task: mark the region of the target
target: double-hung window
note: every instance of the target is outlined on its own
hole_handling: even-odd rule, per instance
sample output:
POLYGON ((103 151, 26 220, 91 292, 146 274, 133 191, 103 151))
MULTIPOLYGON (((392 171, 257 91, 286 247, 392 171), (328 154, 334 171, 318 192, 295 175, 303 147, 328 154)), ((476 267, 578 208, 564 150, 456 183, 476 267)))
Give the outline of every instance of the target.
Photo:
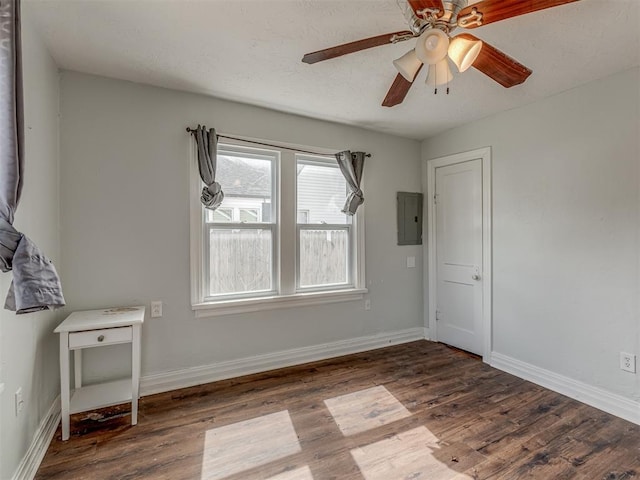
POLYGON ((364 295, 364 231, 362 207, 354 217, 341 212, 348 194, 347 184, 334 158, 297 153, 293 151, 256 148, 233 144, 218 144, 216 179, 224 190, 224 201, 215 211, 207 210, 198 201, 198 193, 201 188, 196 166, 192 172, 191 204, 192 208, 192 303, 199 316, 206 316, 356 299, 364 295))
POLYGON ((353 238, 351 224, 351 217, 341 212, 348 194, 346 182, 335 161, 302 155, 296 155, 297 171, 297 269, 297 290, 313 289, 340 288, 354 284, 352 262, 353 238))
POLYGON ((221 206, 214 211, 203 209, 204 215, 204 301, 213 301, 224 298, 236 298, 272 294, 277 291, 275 256, 277 241, 277 185, 278 153, 237 147, 229 148, 222 146, 218 149, 217 166, 217 179, 224 187, 225 198, 221 206))

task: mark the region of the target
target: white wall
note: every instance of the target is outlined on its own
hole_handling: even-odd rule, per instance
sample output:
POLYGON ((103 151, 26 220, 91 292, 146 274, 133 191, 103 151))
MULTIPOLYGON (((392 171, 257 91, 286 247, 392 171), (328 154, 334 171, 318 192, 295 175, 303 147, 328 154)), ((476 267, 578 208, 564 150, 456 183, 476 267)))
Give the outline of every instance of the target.
MULTIPOLYGON (((421 269, 406 269, 406 256, 413 255, 421 262, 421 247, 396 247, 396 191, 420 191, 420 142, 197 95, 64 71, 61 82, 61 198, 65 291, 69 306, 75 309, 144 304, 158 298, 164 302, 164 317, 146 320, 143 330, 143 374, 203 365, 306 346, 422 326, 421 269), (189 238, 189 151, 191 139, 184 128, 202 123, 216 127, 219 132, 322 148, 364 150, 372 154, 365 167, 367 286, 370 290, 371 310, 366 312, 362 301, 211 318, 196 319, 190 307, 189 238)), ((113 360, 113 350, 103 349, 87 352, 87 381, 126 372, 130 356, 124 346, 118 359, 113 360)))
MULTIPOLYGON (((27 450, 37 427, 59 392, 59 379, 57 337, 52 333, 62 313, 57 312, 43 312, 17 316, 12 312, 0 309, 0 382, 5 382, 5 390, 1 396, 0 417, 0 479, 10 479, 27 450), (21 386, 25 405, 18 419, 14 413, 14 392, 21 386)), ((22 198, 15 217, 15 227, 26 234, 59 266, 60 262, 58 166, 59 152, 58 144, 59 78, 58 69, 29 21, 29 5, 23 5, 23 43, 26 153, 25 164, 25 180, 22 198)), ((3 306, 12 275, 3 273, 0 277, 0 301, 3 306)))
POLYGON ((534 104, 503 113, 460 127, 424 141, 422 147, 423 160, 487 146, 492 147, 493 169, 493 244, 494 306, 493 319, 494 351, 631 399, 640 400, 640 376, 619 371, 619 351, 640 354, 639 292, 640 212, 640 120, 640 76, 637 68, 563 93, 534 104))

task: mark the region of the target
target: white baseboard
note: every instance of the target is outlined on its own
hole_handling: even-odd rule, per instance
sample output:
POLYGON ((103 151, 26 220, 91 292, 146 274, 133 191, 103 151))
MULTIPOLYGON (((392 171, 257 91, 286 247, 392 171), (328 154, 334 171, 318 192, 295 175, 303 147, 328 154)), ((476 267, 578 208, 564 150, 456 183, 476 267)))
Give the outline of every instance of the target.
POLYGON ((491 366, 504 371, 594 407, 629 421, 640 425, 640 403, 627 398, 570 378, 553 372, 521 361, 499 353, 491 352, 491 366))
POLYGON ((410 329, 339 341, 250 357, 213 364, 151 374, 142 376, 140 391, 143 396, 174 390, 240 376, 336 357, 424 339, 424 330, 421 326, 410 329))
POLYGON ((27 451, 12 477, 12 480, 33 480, 42 461, 59 424, 61 416, 60 397, 58 396, 40 423, 34 435, 31 443, 27 451))

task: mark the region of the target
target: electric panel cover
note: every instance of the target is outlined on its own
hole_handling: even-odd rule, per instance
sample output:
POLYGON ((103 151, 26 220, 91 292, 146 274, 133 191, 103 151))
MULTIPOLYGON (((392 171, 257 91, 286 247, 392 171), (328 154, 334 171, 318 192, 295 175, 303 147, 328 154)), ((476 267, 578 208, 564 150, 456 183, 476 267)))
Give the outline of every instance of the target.
POLYGON ((422 245, 422 217, 423 195, 420 193, 404 192, 397 192, 397 216, 398 238, 398 245, 422 245))

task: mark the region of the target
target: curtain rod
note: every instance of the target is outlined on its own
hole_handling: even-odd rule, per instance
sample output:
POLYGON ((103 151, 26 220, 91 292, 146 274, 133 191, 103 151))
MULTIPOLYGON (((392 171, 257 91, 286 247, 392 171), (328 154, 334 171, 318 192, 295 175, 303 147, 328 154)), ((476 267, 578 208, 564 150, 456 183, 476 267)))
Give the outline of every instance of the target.
MULTIPOLYGON (((217 138, 222 138, 244 142, 254 144, 276 148, 284 149, 320 156, 335 157, 335 155, 333 154, 322 153, 310 151, 279 145, 275 145, 261 142, 223 135, 217 134, 217 138)), ((186 131, 191 134, 196 133, 196 129, 192 129, 187 126, 186 131)), ((367 153, 364 157, 371 157, 371 154, 367 153)))

